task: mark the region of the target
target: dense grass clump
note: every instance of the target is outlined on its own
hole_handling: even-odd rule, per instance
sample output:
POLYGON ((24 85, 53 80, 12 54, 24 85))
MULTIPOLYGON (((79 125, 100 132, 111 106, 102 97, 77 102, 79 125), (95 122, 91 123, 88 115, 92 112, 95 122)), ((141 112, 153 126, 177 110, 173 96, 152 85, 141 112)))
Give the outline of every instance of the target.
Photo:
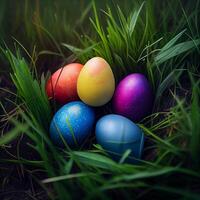
MULTIPOLYGON (((34 5, 37 9, 34 20, 38 20, 34 26, 25 19, 30 17, 27 10, 31 4, 27 0, 23 8, 25 16, 23 24, 27 34, 27 38, 32 38, 33 44, 26 49, 27 41, 23 40, 24 34, 18 35, 14 50, 2 44, 1 51, 2 60, 10 66, 9 70, 12 83, 15 87, 15 93, 3 88, 1 90, 15 96, 8 101, 15 108, 8 113, 6 108, 1 102, 3 122, 9 125, 9 132, 3 132, 0 138, 0 147, 2 151, 8 151, 8 145, 24 134, 31 140, 25 144, 28 151, 34 152, 37 156, 26 158, 17 148, 17 156, 12 156, 8 158, 0 158, 0 162, 4 164, 9 163, 19 165, 34 177, 39 186, 45 190, 48 198, 61 200, 82 198, 87 199, 147 199, 200 199, 200 156, 200 127, 199 123, 200 115, 200 86, 199 71, 200 39, 198 21, 200 4, 197 0, 193 5, 187 4, 183 5, 180 1, 170 1, 166 3, 150 0, 145 2, 138 1, 130 4, 129 8, 119 6, 111 4, 106 8, 97 2, 81 4, 82 14, 75 24, 65 22, 67 13, 57 11, 62 9, 64 2, 56 5, 55 12, 59 15, 52 15, 54 7, 49 3, 44 15, 40 15, 38 1, 34 5), (106 59, 111 66, 117 82, 130 73, 139 72, 145 74, 151 82, 155 96, 153 113, 138 123, 146 137, 145 147, 142 159, 139 165, 126 164, 126 160, 130 152, 125 152, 118 163, 113 161, 100 145, 95 144, 94 136, 88 141, 87 148, 71 149, 67 146, 62 149, 55 146, 49 138, 49 124, 55 111, 55 105, 51 105, 45 93, 45 84, 48 74, 41 72, 42 64, 53 55, 61 65, 67 61, 71 62, 77 60, 84 63, 93 56, 100 56, 106 59), (43 62, 38 58, 44 54, 48 55, 43 62), (89 24, 90 30, 85 31, 85 23, 89 24), (42 178, 34 171, 39 171, 43 174, 42 178), (40 48, 33 48, 34 44, 39 44, 40 48), (63 35, 58 31, 62 25, 63 35), (90 22, 86 17, 91 12, 90 22), (73 39, 71 37, 72 29, 74 34, 73 39), (67 55, 65 49, 69 49, 67 55), (54 23, 55 28, 51 29, 54 23), (69 50, 73 53, 70 56, 69 50)), ((2 182, 5 186, 6 175, 2 182)), ((20 7, 17 12, 21 12, 20 7)))

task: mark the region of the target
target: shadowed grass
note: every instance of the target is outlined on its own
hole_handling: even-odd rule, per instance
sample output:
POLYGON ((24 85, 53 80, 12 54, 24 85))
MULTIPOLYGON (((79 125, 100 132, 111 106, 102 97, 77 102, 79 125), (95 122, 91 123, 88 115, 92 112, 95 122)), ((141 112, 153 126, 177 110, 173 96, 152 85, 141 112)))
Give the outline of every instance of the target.
POLYGON ((154 108, 155 113, 141 121, 139 125, 145 134, 147 141, 145 145, 144 154, 140 165, 134 165, 123 163, 130 152, 125 152, 119 163, 112 160, 109 156, 99 145, 94 145, 90 150, 73 150, 66 148, 60 149, 51 143, 48 132, 49 124, 51 117, 51 109, 44 88, 46 78, 36 78, 37 73, 33 71, 28 62, 20 56, 18 50, 15 55, 8 49, 3 51, 11 67, 11 76, 17 90, 19 101, 22 105, 17 112, 18 121, 15 120, 15 128, 0 139, 0 145, 6 144, 24 132, 33 142, 27 145, 41 156, 39 160, 30 160, 22 158, 0 161, 26 165, 30 165, 45 171, 47 178, 41 182, 46 189, 46 184, 52 184, 55 193, 50 191, 50 198, 61 200, 80 198, 91 199, 110 199, 110 192, 115 197, 123 199, 141 199, 147 195, 156 199, 166 198, 171 199, 199 199, 200 175, 199 177, 200 163, 199 152, 200 128, 199 124, 200 112, 199 100, 200 96, 198 68, 199 64, 199 38, 197 25, 193 27, 190 23, 198 24, 198 8, 188 16, 186 11, 182 8, 184 18, 174 19, 178 16, 183 16, 176 6, 181 4, 177 1, 172 5, 167 3, 168 7, 161 11, 161 15, 164 15, 165 22, 158 25, 157 19, 155 15, 157 6, 154 0, 135 5, 133 12, 126 14, 119 6, 114 10, 108 7, 107 11, 103 11, 106 24, 100 19, 97 6, 93 3, 94 16, 91 20, 94 30, 94 37, 86 36, 81 39, 82 49, 66 44, 64 45, 74 52, 79 59, 83 62, 96 55, 104 57, 110 64, 118 80, 128 73, 139 72, 146 74, 153 85, 156 97, 154 108), (184 75, 192 90, 191 98, 184 99, 189 92, 183 95, 178 92, 185 91, 184 75), (168 33, 170 19, 176 20, 171 27, 177 27, 176 31, 168 33), (166 107, 161 104, 168 98, 174 102, 166 107), (158 28, 163 27, 160 32, 158 28))
MULTIPOLYGON (((137 3, 132 13, 126 16, 118 6, 116 10, 116 15, 112 14, 115 13, 108 6, 107 11, 102 11, 106 20, 106 26, 100 21, 103 19, 98 16, 96 5, 93 2, 94 19, 90 19, 96 33, 97 37, 93 38, 88 36, 84 38, 80 38, 83 50, 67 44, 62 44, 73 52, 82 63, 84 63, 89 59, 95 56, 100 56, 106 59, 111 66, 117 81, 121 80, 121 78, 130 73, 139 72, 146 74, 151 82, 156 95, 156 102, 163 92, 177 81, 185 67, 183 61, 192 51, 197 50, 200 43, 200 39, 192 40, 186 33, 186 29, 182 30, 167 41, 166 38, 160 37, 160 30, 156 29, 155 22, 156 24, 155 7, 155 2, 151 1, 143 2, 139 7, 137 3), (178 43, 179 40, 183 40, 184 37, 184 41, 178 43), (180 62, 176 62, 179 58, 180 62)), ((183 18, 188 17, 184 15, 183 18)))
MULTIPOLYGON (((79 182, 80 186, 79 190, 83 192, 90 200, 97 196, 101 199, 110 199, 101 192, 117 189, 123 194, 127 189, 141 189, 145 191, 156 190, 162 194, 169 191, 171 194, 186 197, 190 195, 191 199, 196 199, 200 196, 194 192, 186 191, 178 185, 171 187, 168 186, 168 181, 174 182, 173 176, 182 173, 185 187, 189 187, 191 177, 193 180, 193 184, 197 185, 200 177, 196 171, 199 161, 198 157, 199 147, 198 145, 199 129, 197 122, 200 108, 197 102, 200 95, 199 90, 199 83, 192 78, 192 84, 194 89, 192 103, 188 107, 183 106, 183 102, 177 99, 177 105, 169 111, 162 121, 155 122, 149 127, 141 126, 147 138, 153 141, 153 145, 151 147, 157 149, 157 155, 151 160, 142 161, 142 165, 134 165, 117 163, 111 159, 100 149, 85 151, 76 151, 60 150, 55 147, 50 140, 46 131, 39 125, 40 121, 34 118, 35 113, 31 114, 27 108, 27 116, 23 111, 19 114, 23 120, 23 124, 16 122, 16 126, 20 128, 24 124, 29 127, 29 130, 25 129, 21 130, 31 138, 33 142, 30 146, 33 150, 39 153, 41 160, 34 161, 22 159, 17 161, 13 160, 4 160, 4 162, 22 163, 25 165, 37 166, 45 170, 49 178, 43 181, 43 184, 53 183, 54 188, 57 193, 57 199, 62 199, 71 198, 71 194, 74 189, 74 184, 79 182), (168 180, 161 185, 157 184, 150 185, 148 180, 159 180, 162 176, 168 180), (164 137, 156 132, 162 132, 162 130, 166 131, 164 137), (174 126, 172 132, 168 129, 174 126), (189 162, 187 161, 189 157, 193 158, 189 162), (76 166, 76 172, 72 169, 76 166), (197 166, 193 169, 191 166, 197 166)), ((19 63, 24 67, 24 62, 19 63)), ((126 197, 131 199, 132 193, 130 197, 126 197)), ((13 66, 18 68, 18 65, 13 66)), ((10 134, 16 135, 11 132, 10 134)))

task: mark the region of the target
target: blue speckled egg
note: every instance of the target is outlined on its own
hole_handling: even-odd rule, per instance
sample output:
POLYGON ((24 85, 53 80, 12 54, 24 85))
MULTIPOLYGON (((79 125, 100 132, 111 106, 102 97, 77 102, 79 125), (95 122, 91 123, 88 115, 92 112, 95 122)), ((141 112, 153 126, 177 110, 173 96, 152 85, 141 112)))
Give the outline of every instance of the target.
POLYGON ((130 120, 127 118, 120 115, 111 114, 103 117, 97 122, 96 126, 96 130, 95 130, 97 142, 116 160, 119 160, 125 151, 129 149, 131 150, 131 152, 127 160, 125 161, 129 162, 134 163, 138 162, 136 160, 141 158, 144 142, 144 135, 140 128, 130 120))
POLYGON ((67 144, 71 147, 75 147, 81 145, 86 138, 88 137, 91 132, 94 123, 95 117, 95 115, 93 109, 88 106, 80 101, 75 101, 67 104, 60 108, 54 116, 51 123, 50 128, 50 136, 53 141, 53 142, 59 146, 64 146, 63 139, 65 140, 67 144))

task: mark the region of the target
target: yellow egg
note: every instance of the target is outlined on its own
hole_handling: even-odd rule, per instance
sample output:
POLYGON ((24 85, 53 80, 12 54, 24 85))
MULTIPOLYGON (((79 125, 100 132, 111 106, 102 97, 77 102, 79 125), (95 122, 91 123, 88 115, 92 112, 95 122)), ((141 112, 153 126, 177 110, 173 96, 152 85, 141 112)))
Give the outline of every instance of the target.
POLYGON ((103 58, 99 57, 94 57, 87 62, 82 69, 79 75, 77 83, 77 91, 79 96, 82 101, 91 106, 101 106, 105 104, 112 98, 115 88, 115 81, 113 73, 109 65, 103 58))

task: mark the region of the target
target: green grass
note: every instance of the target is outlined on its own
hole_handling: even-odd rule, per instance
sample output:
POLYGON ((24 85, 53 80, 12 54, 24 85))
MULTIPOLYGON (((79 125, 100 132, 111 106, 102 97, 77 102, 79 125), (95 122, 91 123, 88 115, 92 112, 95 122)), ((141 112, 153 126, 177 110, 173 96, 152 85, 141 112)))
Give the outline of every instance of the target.
MULTIPOLYGON (((90 148, 72 150, 66 144, 64 149, 57 148, 49 138, 48 128, 55 108, 51 106, 45 93, 45 86, 46 76, 40 73, 40 68, 37 64, 38 56, 44 52, 30 49, 26 50, 17 37, 15 52, 6 47, 1 47, 1 54, 4 60, 8 62, 10 68, 11 78, 16 88, 17 100, 9 100, 15 108, 13 117, 8 114, 2 102, 1 105, 4 112, 4 116, 14 128, 0 137, 0 148, 6 149, 8 144, 22 134, 26 134, 33 141, 27 144, 28 151, 36 152, 40 159, 30 160, 23 158, 23 154, 17 159, 0 159, 0 163, 22 164, 26 169, 29 165, 44 172, 46 177, 43 181, 39 178, 41 186, 48 191, 49 198, 61 200, 81 198, 88 199, 111 199, 111 192, 114 198, 129 199, 140 199, 152 197, 154 199, 199 199, 200 177, 199 173, 200 167, 200 127, 199 123, 200 113, 199 49, 200 39, 198 23, 199 19, 199 0, 193 4, 182 5, 180 1, 170 1, 166 4, 151 1, 133 3, 133 9, 110 5, 106 9, 100 10, 101 5, 93 2, 93 14, 90 20, 91 30, 85 33, 83 21, 80 22, 84 36, 79 33, 75 34, 80 42, 69 39, 63 40, 57 31, 60 25, 60 20, 55 21, 54 16, 47 21, 48 16, 53 12, 50 4, 46 9, 48 14, 40 18, 42 32, 38 31, 36 35, 41 37, 38 41, 43 45, 43 33, 47 34, 51 42, 46 43, 54 46, 58 55, 53 53, 59 60, 61 54, 66 47, 74 53, 67 58, 63 55, 62 62, 75 58, 84 63, 93 56, 103 56, 111 66, 117 81, 129 73, 138 72, 145 73, 154 88, 155 98, 153 113, 138 124, 145 134, 146 140, 143 158, 138 165, 132 165, 125 162, 130 152, 126 151, 118 163, 112 160, 102 147, 93 143, 94 139, 88 141, 90 148), (51 31, 51 24, 55 24, 55 29, 51 31)), ((26 31, 30 30, 28 37, 37 37, 32 32, 33 26, 26 21, 26 31)), ((62 28, 70 35, 70 28, 77 29, 73 26, 66 25, 62 28)), ((87 4, 83 18, 89 12, 91 5, 87 4)), ((52 48, 48 48, 46 53, 52 53, 52 48)), ((25 8, 29 7, 29 1, 26 1, 25 8)), ((61 8, 64 4, 58 4, 61 8)), ((36 173, 34 177, 38 180, 36 173)), ((28 19, 28 10, 26 14, 28 19)))

